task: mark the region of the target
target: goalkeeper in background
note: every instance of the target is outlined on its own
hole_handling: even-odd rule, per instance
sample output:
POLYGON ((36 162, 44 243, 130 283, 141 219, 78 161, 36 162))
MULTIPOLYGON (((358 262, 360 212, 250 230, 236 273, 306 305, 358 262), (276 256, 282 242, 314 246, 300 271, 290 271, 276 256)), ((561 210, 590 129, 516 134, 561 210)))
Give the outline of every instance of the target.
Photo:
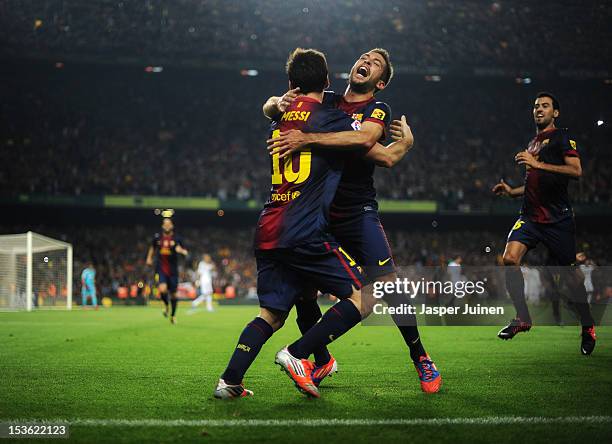
POLYGON ((95 279, 96 273, 92 262, 88 261, 86 264, 86 268, 82 271, 81 275, 82 293, 82 306, 85 307, 87 306, 87 300, 91 298, 91 304, 93 308, 98 308, 96 293, 95 279))

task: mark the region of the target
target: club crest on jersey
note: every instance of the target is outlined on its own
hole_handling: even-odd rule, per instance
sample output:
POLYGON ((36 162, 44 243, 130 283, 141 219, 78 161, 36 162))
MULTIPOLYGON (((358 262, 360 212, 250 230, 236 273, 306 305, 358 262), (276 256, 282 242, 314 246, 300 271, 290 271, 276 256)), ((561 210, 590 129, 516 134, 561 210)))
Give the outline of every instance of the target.
POLYGON ((363 119, 363 113, 353 113, 351 117, 355 120, 360 121, 360 123, 363 119))
POLYGON ((378 108, 377 108, 372 112, 371 117, 380 120, 384 120, 386 113, 382 110, 378 108))
POLYGON ((361 128, 361 123, 357 120, 355 120, 351 125, 354 130, 359 131, 361 128))

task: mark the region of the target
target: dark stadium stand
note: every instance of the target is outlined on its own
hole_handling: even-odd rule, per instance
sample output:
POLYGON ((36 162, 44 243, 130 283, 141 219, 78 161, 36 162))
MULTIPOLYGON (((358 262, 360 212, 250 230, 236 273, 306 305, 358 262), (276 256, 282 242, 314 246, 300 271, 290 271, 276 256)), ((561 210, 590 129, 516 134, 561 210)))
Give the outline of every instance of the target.
MULTIPOLYGON (((246 78, 237 72, 180 70, 151 74, 135 68, 99 65, 67 66, 61 69, 35 64, 15 64, 1 68, 0 140, 4 161, 13 165, 0 173, 0 196, 27 194, 60 195, 142 195, 197 196, 263 202, 269 186, 268 159, 265 149, 267 122, 259 108, 269 95, 283 93, 287 85, 279 61, 277 74, 246 78)), ((448 209, 487 207, 496 202, 489 189, 502 177, 515 184, 521 182, 521 173, 512 160, 515 153, 524 148, 534 133, 530 105, 537 90, 554 90, 563 105, 560 125, 569 127, 578 143, 583 160, 584 178, 572 186, 574 201, 584 203, 609 203, 612 199, 609 125, 596 126, 597 119, 612 120, 608 104, 612 102, 612 87, 596 81, 536 81, 529 85, 516 84, 512 79, 451 78, 432 83, 415 76, 398 75, 380 97, 391 105, 395 116, 406 114, 417 140, 413 151, 393 170, 378 169, 375 177, 379 199, 435 200, 448 209)), ((336 80, 333 87, 342 91, 344 81, 336 80)))

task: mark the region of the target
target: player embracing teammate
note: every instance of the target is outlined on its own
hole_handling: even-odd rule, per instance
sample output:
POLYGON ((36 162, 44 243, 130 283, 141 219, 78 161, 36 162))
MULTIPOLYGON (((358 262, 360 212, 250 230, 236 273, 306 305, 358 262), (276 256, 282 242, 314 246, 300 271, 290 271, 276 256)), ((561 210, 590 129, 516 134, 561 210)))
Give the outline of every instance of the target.
MULTIPOLYGON (((299 353, 307 355, 321 353, 327 344, 340 336, 359 322, 367 310, 362 303, 363 276, 355 261, 340 246, 329 232, 329 211, 348 156, 347 150, 313 149, 294 152, 282 159, 278 153, 271 156, 271 192, 262 212, 256 229, 255 246, 258 274, 257 289, 261 309, 259 316, 249 323, 243 331, 226 369, 219 380, 214 396, 223 399, 253 395, 242 384, 243 377, 266 341, 282 326, 291 308, 300 304, 317 289, 337 296, 342 300, 328 310, 318 323, 311 317, 311 327, 301 339, 299 353)), ((276 138, 290 129, 298 129, 307 132, 336 132, 359 130, 361 123, 341 111, 323 104, 323 90, 329 85, 327 65, 324 55, 318 51, 297 49, 291 55, 287 63, 290 88, 299 88, 299 95, 271 124, 271 137, 276 138)), ((391 127, 395 142, 386 148, 361 134, 353 141, 347 144, 351 149, 365 151, 371 160, 383 159, 395 150, 406 152, 412 144, 412 136, 406 122, 395 121, 391 127)), ((277 361, 290 375, 299 389, 310 396, 319 397, 319 390, 313 378, 315 364, 305 358, 295 358, 286 347, 277 356, 277 361)))
MULTIPOLYGON (((216 388, 214 396, 223 399, 253 395, 242 384, 243 376, 267 340, 283 325, 288 313, 295 304, 298 308, 298 324, 304 336, 277 354, 276 360, 293 380, 299 390, 311 396, 319 397, 318 385, 324 376, 334 369, 335 362, 325 347, 355 325, 371 311, 372 293, 361 289, 365 278, 355 260, 340 246, 329 232, 330 209, 352 149, 376 163, 393 164, 393 157, 402 156, 412 146, 413 138, 405 119, 392 122, 391 133, 395 141, 386 148, 375 141, 379 139, 359 130, 361 123, 338 109, 325 105, 323 90, 329 84, 326 59, 319 51, 296 49, 286 63, 290 86, 294 93, 294 99, 272 123, 271 139, 280 138, 290 130, 301 130, 305 133, 335 132, 344 140, 343 145, 329 145, 336 149, 306 148, 285 154, 273 153, 271 157, 271 194, 260 216, 255 235, 255 252, 258 272, 257 287, 261 310, 259 316, 249 323, 241 334, 231 359, 216 388), (317 290, 330 293, 341 299, 318 322, 320 311, 313 296, 317 290), (319 366, 317 356, 328 362, 319 366), (315 364, 307 359, 312 353, 315 357, 315 364), (316 373, 322 368, 328 370, 326 374, 316 373)), ((378 120, 385 119, 384 110, 376 113, 378 120)), ((431 362, 432 372, 439 378, 431 362)))
MULTIPOLYGON (((330 209, 330 233, 365 271, 368 281, 393 281, 397 278, 392 253, 379 217, 373 176, 376 166, 390 168, 399 162, 406 152, 399 145, 387 148, 386 157, 374 158, 359 151, 348 152, 340 182, 330 209)), ((285 156, 313 145, 320 149, 325 149, 351 146, 363 138, 369 143, 381 142, 386 138, 387 127, 391 119, 391 109, 387 104, 374 98, 377 93, 387 88, 393 76, 393 69, 388 52, 382 48, 374 48, 360 56, 351 68, 348 85, 343 95, 326 90, 323 103, 341 110, 362 123, 359 132, 317 133, 306 133, 296 130, 281 132, 278 138, 269 140, 272 155, 285 156)), ((442 381, 439 372, 423 346, 417 326, 416 315, 394 315, 393 318, 409 350, 410 356, 418 373, 422 389, 426 392, 438 392, 442 381)), ((281 97, 271 97, 264 106, 264 114, 272 118, 291 104, 297 91, 291 90, 281 97)), ((389 306, 398 306, 409 301, 398 295, 385 295, 383 299, 389 306)), ((297 305, 298 320, 301 312, 309 309, 310 305, 297 305)))

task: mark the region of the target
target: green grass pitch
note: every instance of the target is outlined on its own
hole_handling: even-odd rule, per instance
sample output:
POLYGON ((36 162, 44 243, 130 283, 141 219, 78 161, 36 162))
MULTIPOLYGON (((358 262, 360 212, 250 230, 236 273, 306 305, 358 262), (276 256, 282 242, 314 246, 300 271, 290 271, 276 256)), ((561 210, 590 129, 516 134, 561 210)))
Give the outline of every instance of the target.
POLYGON ((605 442, 612 434, 612 327, 598 328, 598 345, 592 357, 579 355, 579 327, 537 327, 507 343, 495 338, 498 327, 421 327, 422 340, 442 373, 444 384, 441 393, 429 396, 420 391, 416 374, 399 333, 392 327, 358 327, 329 347, 339 362, 340 372, 322 385, 322 399, 306 399, 273 362, 275 352, 299 334, 293 319, 267 343, 245 378, 246 385, 255 392, 255 398, 227 401, 212 400, 212 392, 243 327, 257 312, 257 307, 221 307, 214 313, 198 312, 189 316, 184 304, 179 309, 178 325, 172 327, 156 308, 118 308, 96 311, 0 313, 0 422, 10 419, 62 419, 78 421, 70 427, 71 442, 260 442, 264 440, 299 442, 369 442, 376 440, 411 442, 578 442, 605 442), (297 424, 244 423, 248 420, 298 420, 297 424), (513 417, 543 417, 555 419, 531 422, 513 417), (332 420, 351 420, 345 424, 332 424, 332 420), (404 420, 385 425, 381 420, 404 420))

